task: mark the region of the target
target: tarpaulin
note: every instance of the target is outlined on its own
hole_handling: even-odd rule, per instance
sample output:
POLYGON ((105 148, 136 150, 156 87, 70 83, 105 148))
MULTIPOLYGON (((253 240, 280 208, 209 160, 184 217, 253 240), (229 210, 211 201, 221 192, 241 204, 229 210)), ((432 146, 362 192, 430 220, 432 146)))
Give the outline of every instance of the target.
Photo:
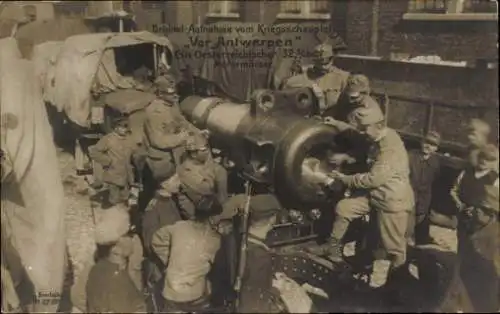
MULTIPOLYGON (((49 41, 35 46, 33 52, 33 56, 32 60, 34 63, 36 76, 39 80, 43 94, 46 89, 50 90, 51 86, 53 88, 51 83, 54 76, 54 69, 57 58, 63 44, 63 41, 49 41)), ((49 99, 45 99, 46 101, 49 99)))
MULTIPOLYGON (((98 71, 103 60, 105 60, 106 65, 102 70, 110 69, 113 70, 116 66, 112 67, 110 63, 111 59, 110 55, 103 59, 104 54, 106 49, 141 44, 156 44, 167 48, 172 49, 170 42, 167 38, 158 36, 147 32, 139 32, 135 33, 113 33, 91 34, 73 36, 66 39, 59 55, 55 69, 55 86, 53 98, 53 105, 60 111, 64 111, 69 119, 73 122, 82 127, 89 127, 91 89, 93 88, 98 71)), ((106 80, 107 87, 111 87, 115 84, 115 80, 127 79, 122 77, 118 78, 118 73, 112 72, 115 74, 104 76, 99 75, 99 79, 106 80)), ((120 82, 117 87, 122 86, 120 82)))
MULTIPOLYGON (((2 225, 17 251, 37 292, 54 297, 60 295, 63 281, 65 260, 64 207, 64 200, 55 147, 52 140, 52 134, 36 77, 34 63, 21 59, 15 40, 10 38, 0 40, 0 89, 2 118, 9 116, 15 122, 1 132, 5 141, 2 147, 12 161, 14 180, 2 186, 2 225)), ((56 311, 58 303, 36 309, 35 310, 56 311)))
POLYGON ((38 20, 19 26, 17 31, 14 37, 17 39, 20 51, 24 58, 31 59, 33 55, 35 45, 49 41, 63 41, 67 38, 75 35, 91 33, 91 29, 86 25, 84 20, 80 18, 56 18, 58 19, 42 20, 38 20))

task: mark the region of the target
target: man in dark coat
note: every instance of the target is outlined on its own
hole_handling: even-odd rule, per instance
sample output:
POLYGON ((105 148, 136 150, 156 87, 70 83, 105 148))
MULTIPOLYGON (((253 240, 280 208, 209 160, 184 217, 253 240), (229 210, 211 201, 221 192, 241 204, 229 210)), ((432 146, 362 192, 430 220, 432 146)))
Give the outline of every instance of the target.
POLYGON ((414 234, 416 244, 423 244, 429 241, 429 215, 433 183, 439 172, 440 166, 440 162, 438 157, 435 153, 439 147, 440 141, 440 135, 436 132, 429 132, 422 142, 421 149, 409 152, 410 172, 410 182, 414 192, 416 204, 415 209, 414 229, 408 231, 414 234))

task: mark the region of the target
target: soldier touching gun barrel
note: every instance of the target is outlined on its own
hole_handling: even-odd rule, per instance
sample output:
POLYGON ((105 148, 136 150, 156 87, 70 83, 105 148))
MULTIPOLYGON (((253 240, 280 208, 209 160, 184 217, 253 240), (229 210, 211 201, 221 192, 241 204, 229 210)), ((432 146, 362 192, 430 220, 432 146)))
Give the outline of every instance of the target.
POLYGON ((387 279, 389 273, 393 274, 402 268, 406 261, 406 236, 408 219, 414 204, 414 196, 409 180, 409 173, 408 156, 402 140, 395 131, 386 127, 382 112, 376 108, 366 108, 358 112, 357 119, 361 133, 366 135, 372 142, 368 162, 371 168, 368 172, 351 175, 346 175, 334 170, 329 176, 321 175, 327 185, 331 185, 334 181, 340 181, 348 188, 354 190, 351 196, 339 202, 335 210, 336 216, 331 235, 330 243, 323 245, 324 252, 334 263, 343 263, 341 242, 352 220, 369 213, 372 207, 377 213, 379 231, 382 244, 390 259, 391 269, 381 269, 384 283, 387 279))

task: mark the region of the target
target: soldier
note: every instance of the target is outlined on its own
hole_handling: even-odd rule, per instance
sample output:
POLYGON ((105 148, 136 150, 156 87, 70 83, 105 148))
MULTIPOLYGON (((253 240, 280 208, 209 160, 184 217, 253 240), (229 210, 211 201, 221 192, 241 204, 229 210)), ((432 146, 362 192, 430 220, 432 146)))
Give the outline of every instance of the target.
POLYGON ((222 207, 213 194, 200 199, 196 204, 193 220, 179 221, 172 225, 162 227, 152 237, 152 248, 166 268, 165 284, 163 291, 165 302, 164 312, 177 311, 185 311, 190 312, 202 309, 206 309, 210 306, 211 284, 207 277, 216 254, 220 247, 220 235, 213 227, 210 222, 210 217, 222 213, 222 207))
POLYGON ((102 258, 91 268, 86 285, 87 303, 87 311, 97 313, 113 312, 118 313, 132 312, 137 313, 146 313, 146 306, 141 291, 137 287, 132 274, 136 265, 131 265, 130 259, 134 259, 134 255, 142 255, 142 248, 137 247, 137 236, 131 238, 128 234, 130 226, 130 218, 125 207, 121 205, 119 205, 104 212, 103 216, 96 226, 96 240, 100 246, 102 258))
POLYGON ((434 181, 438 174, 440 167, 439 157, 435 153, 438 149, 440 142, 440 137, 439 133, 430 131, 422 141, 420 150, 414 150, 409 153, 410 175, 410 181, 414 192, 416 205, 415 208, 414 226, 408 231, 415 236, 415 244, 419 245, 429 242, 429 222, 430 206, 432 195, 432 189, 434 181))
POLYGON ((494 145, 490 144, 482 147, 476 155, 475 164, 469 165, 458 177, 451 194, 459 211, 459 254, 462 280, 475 310, 481 312, 490 312, 497 311, 499 307, 498 290, 498 282, 500 276, 499 257, 498 217, 499 213, 499 179, 497 171, 498 151, 494 145))
MULTIPOLYGON (((311 301, 308 297, 301 293, 295 294, 293 300, 286 296, 286 292, 280 289, 281 276, 275 276, 272 264, 272 253, 264 242, 267 235, 275 223, 281 206, 275 196, 268 194, 262 194, 251 197, 250 208, 248 236, 248 244, 246 255, 245 264, 241 287, 242 287, 239 298, 238 313, 278 313, 284 310, 297 313, 308 313, 312 305, 311 301), (282 295, 284 299, 282 302, 282 295)), ((244 196, 239 199, 244 202, 244 196)))
MULTIPOLYGON (((391 274, 402 268, 406 261, 406 236, 408 219, 414 204, 413 194, 409 180, 409 173, 408 156, 403 142, 395 130, 386 128, 383 113, 375 108, 366 108, 359 111, 357 117, 361 132, 371 139, 373 144, 370 150, 368 162, 372 166, 368 172, 351 175, 345 175, 337 171, 333 171, 330 177, 323 177, 328 185, 338 180, 348 188, 354 190, 349 198, 341 200, 336 207, 336 217, 333 227, 330 243, 323 246, 325 252, 334 263, 343 263, 341 242, 351 221, 356 218, 368 214, 371 207, 377 212, 380 236, 384 248, 389 255, 391 266, 391 274)), ((389 269, 382 269, 383 275, 382 284, 384 284, 389 274, 389 269)))
POLYGON ((175 90, 175 81, 172 76, 167 75, 159 78, 155 83, 158 89, 157 93, 160 99, 153 101, 146 109, 146 117, 144 127, 144 145, 147 152, 146 162, 153 175, 153 178, 158 184, 167 179, 175 173, 176 166, 180 161, 180 157, 183 153, 183 147, 189 135, 187 127, 187 123, 178 108, 178 102, 179 98, 175 90))
MULTIPOLYGON (((367 109, 373 109, 382 112, 379 105, 369 94, 368 79, 362 75, 351 75, 348 87, 345 94, 347 98, 347 104, 340 104, 345 108, 339 107, 336 112, 338 120, 331 117, 324 117, 324 123, 336 127, 341 132, 336 140, 338 146, 342 147, 348 153, 337 153, 333 155, 331 159, 333 163, 340 165, 345 163, 349 164, 362 163, 361 161, 366 159, 366 148, 370 146, 369 141, 365 136, 360 135, 357 131, 358 126, 356 121, 358 120, 359 112, 367 109)), ((359 168, 362 172, 364 167, 359 168)))
POLYGON ((180 192, 174 195, 174 199, 184 219, 189 219, 194 216, 195 203, 204 196, 215 194, 222 205, 227 199, 227 171, 221 166, 212 160, 211 155, 207 141, 202 135, 198 136, 192 136, 188 141, 186 147, 187 154, 186 159, 179 167, 177 172, 180 182, 180 192))
POLYGON ((343 47, 337 46, 335 47, 330 44, 324 43, 315 47, 315 53, 317 56, 314 65, 304 70, 302 74, 293 76, 284 82, 283 89, 306 87, 310 87, 313 91, 318 99, 319 105, 319 113, 322 114, 328 109, 336 105, 340 96, 347 84, 348 73, 334 66, 333 62, 336 52, 343 47))
POLYGON ((127 201, 129 196, 130 186, 134 183, 134 179, 132 163, 132 158, 135 148, 135 144, 128 134, 128 120, 124 117, 120 117, 115 122, 115 126, 113 132, 102 137, 97 144, 89 148, 89 155, 93 160, 101 165, 103 170, 103 181, 108 185, 109 189, 108 206, 127 201))
POLYGON ((370 96, 370 92, 371 92, 369 80, 365 75, 359 74, 351 74, 347 80, 347 84, 339 100, 338 105, 325 112, 324 114, 332 117, 337 120, 343 121, 352 124, 356 122, 354 116, 357 108, 372 106, 379 106, 370 96))

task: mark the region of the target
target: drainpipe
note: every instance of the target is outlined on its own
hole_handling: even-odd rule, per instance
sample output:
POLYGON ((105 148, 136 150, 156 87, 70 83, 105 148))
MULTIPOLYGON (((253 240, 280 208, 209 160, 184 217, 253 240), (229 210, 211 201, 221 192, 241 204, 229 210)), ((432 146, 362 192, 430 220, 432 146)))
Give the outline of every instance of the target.
POLYGON ((372 19, 371 36, 370 40, 371 44, 371 48, 370 53, 371 56, 377 56, 378 54, 378 44, 379 22, 380 0, 373 0, 372 11, 372 19))

